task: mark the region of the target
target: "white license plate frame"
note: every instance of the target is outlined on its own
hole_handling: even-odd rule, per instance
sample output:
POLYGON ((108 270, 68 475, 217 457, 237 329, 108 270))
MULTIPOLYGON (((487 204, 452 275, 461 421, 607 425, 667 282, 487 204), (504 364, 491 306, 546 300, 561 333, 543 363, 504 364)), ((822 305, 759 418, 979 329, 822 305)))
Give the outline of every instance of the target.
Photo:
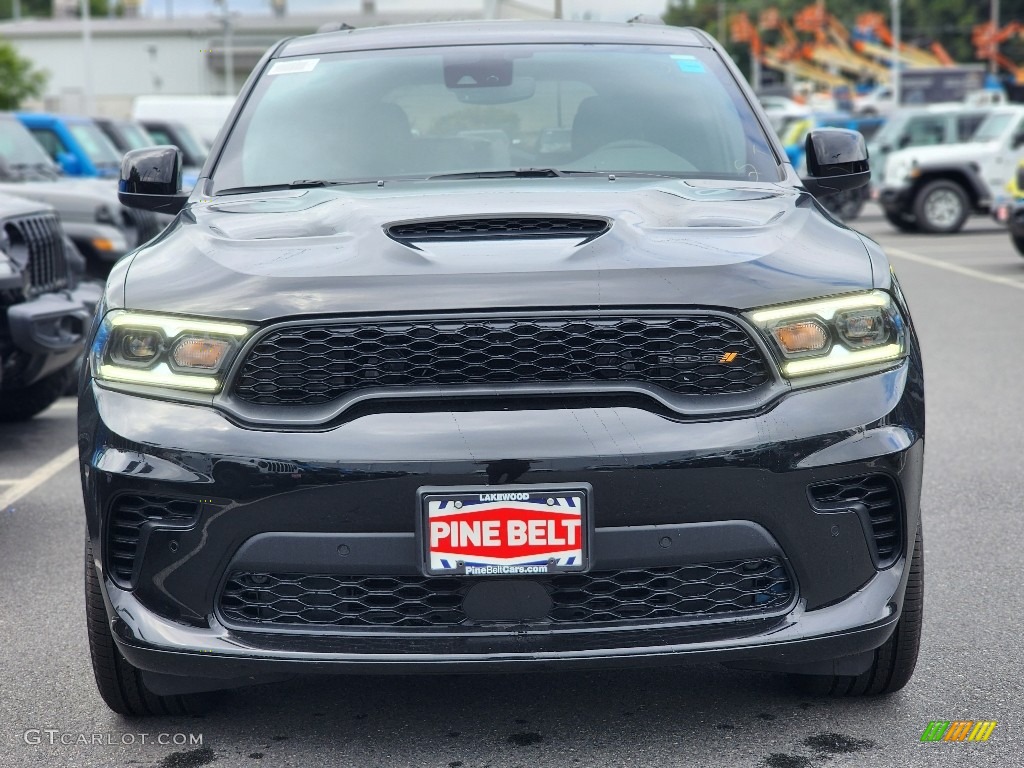
POLYGON ((418 490, 417 534, 422 570, 428 576, 525 577, 559 573, 579 573, 589 570, 593 491, 588 483, 532 485, 449 487, 423 487, 418 490))

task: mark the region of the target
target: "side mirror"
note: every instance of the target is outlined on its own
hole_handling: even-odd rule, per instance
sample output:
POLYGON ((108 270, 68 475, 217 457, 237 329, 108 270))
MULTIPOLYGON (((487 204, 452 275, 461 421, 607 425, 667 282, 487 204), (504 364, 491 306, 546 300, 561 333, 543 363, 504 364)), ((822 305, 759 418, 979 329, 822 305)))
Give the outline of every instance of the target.
POLYGON ((125 206, 174 215, 181 211, 189 196, 182 193, 181 177, 182 156, 178 147, 163 145, 128 151, 122 161, 118 189, 118 198, 125 206))
POLYGON ((71 176, 78 176, 82 174, 81 162, 77 156, 71 153, 65 152, 58 152, 55 159, 65 174, 71 176))
POLYGON ((1023 145, 1024 145, 1024 131, 1019 133, 1015 134, 1012 140, 1012 148, 1016 149, 1023 145))
POLYGON ((803 179, 805 187, 813 194, 826 194, 859 188, 870 182, 870 171, 866 146, 862 135, 857 131, 835 128, 823 128, 810 131, 805 142, 807 176, 803 179))
POLYGON ((1017 193, 1024 193, 1024 164, 1018 164, 1016 172, 1016 185, 1019 192, 1017 193))

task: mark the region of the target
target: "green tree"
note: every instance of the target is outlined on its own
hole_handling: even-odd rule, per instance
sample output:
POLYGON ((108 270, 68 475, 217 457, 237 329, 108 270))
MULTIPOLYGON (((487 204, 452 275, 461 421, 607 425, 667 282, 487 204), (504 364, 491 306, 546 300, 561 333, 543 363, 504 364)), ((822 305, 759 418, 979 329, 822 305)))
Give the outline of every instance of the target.
MULTIPOLYGON (((51 16, 52 0, 21 0, 20 7, 20 13, 22 18, 42 18, 51 16)), ((0 0, 0 19, 9 19, 13 17, 13 0, 0 0)))
MULTIPOLYGON (((52 0, 21 0, 20 5, 21 18, 48 18, 52 16, 52 0)), ((90 15, 97 18, 107 17, 109 13, 108 0, 89 0, 90 15)), ((0 0, 0 19, 13 19, 13 0, 0 0)), ((122 3, 117 2, 114 9, 116 15, 120 16, 123 12, 122 3)))
POLYGON ((18 108, 25 99, 41 95, 48 77, 46 72, 35 69, 31 61, 20 56, 12 44, 0 39, 0 110, 13 110, 18 108))

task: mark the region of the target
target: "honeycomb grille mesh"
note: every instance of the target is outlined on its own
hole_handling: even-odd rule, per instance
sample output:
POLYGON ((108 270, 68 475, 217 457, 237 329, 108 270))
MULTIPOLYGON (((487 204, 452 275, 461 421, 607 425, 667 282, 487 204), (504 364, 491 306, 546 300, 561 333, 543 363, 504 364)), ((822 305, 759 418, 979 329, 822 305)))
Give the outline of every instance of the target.
MULTIPOLYGON (((530 622, 543 626, 597 625, 722 616, 733 614, 756 615, 777 611, 788 605, 793 597, 793 584, 780 560, 772 558, 641 569, 530 577, 543 585, 552 600, 546 619, 530 622)), ((481 579, 472 577, 364 576, 232 572, 220 597, 220 610, 230 622, 254 625, 421 628, 489 626, 499 622, 477 622, 467 617, 462 608, 466 593, 481 579)))
POLYGON ((247 355, 235 385, 235 395, 247 402, 272 405, 325 403, 360 389, 425 385, 584 382, 650 383, 675 394, 712 395, 747 393, 770 381, 764 358, 746 331, 731 319, 715 316, 671 316, 646 316, 522 319, 492 319, 302 325, 276 329, 262 336, 247 355))
POLYGON ((815 485, 809 488, 812 500, 818 506, 836 506, 862 504, 867 509, 879 563, 883 565, 893 562, 902 550, 902 531, 903 527, 899 495, 894 479, 888 475, 874 474, 852 477, 815 485))
POLYGON ((107 542, 107 555, 110 574, 115 581, 123 586, 131 584, 136 561, 142 554, 139 547, 142 526, 150 521, 182 527, 191 525, 196 519, 202 505, 199 501, 158 496, 131 495, 119 495, 111 504, 108 521, 107 542))

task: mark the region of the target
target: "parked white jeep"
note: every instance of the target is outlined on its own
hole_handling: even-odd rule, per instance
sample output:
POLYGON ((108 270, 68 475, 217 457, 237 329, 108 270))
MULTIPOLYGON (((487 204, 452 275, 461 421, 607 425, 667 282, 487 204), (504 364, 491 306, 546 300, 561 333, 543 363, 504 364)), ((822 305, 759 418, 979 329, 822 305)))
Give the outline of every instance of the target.
POLYGON ((1005 106, 994 109, 978 128, 970 143, 912 147, 894 152, 887 158, 883 183, 879 190, 879 200, 889 221, 900 230, 946 233, 959 231, 971 213, 988 214, 995 192, 1001 188, 1018 162, 1024 158, 1024 106, 1005 106))

